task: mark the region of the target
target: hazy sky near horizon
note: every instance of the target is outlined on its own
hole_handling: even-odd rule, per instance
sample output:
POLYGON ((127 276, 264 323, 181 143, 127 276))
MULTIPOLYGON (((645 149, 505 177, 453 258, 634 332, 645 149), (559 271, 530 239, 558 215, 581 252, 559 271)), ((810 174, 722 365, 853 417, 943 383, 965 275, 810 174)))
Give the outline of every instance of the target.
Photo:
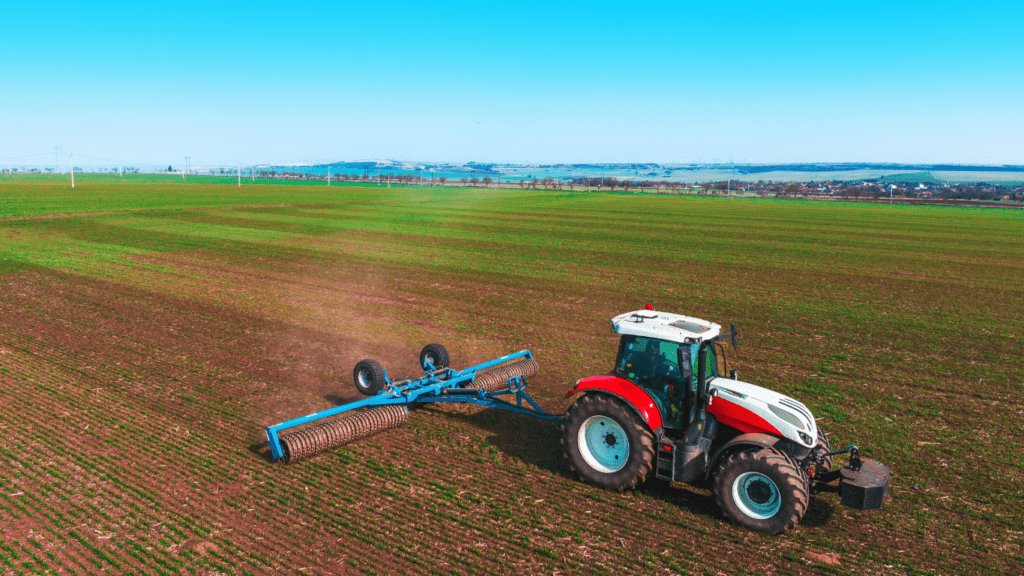
POLYGON ((594 2, 590 3, 530 2, 185 2, 170 3, 75 2, 69 6, 23 2, 4 7, 0 49, 0 163, 54 164, 55 145, 84 163, 180 164, 189 155, 193 166, 309 162, 379 158, 407 160, 544 163, 567 162, 926 162, 1024 164, 1024 7, 1018 2, 594 2))

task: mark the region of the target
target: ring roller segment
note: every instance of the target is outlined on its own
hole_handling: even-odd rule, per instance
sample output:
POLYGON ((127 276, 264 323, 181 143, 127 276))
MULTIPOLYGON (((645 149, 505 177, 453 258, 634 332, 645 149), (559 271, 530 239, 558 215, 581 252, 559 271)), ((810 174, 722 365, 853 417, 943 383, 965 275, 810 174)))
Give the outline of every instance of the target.
POLYGON ((289 463, 300 460, 401 425, 407 423, 409 412, 406 405, 393 405, 374 408, 357 414, 353 414, 337 420, 320 424, 292 433, 280 436, 285 462, 289 463))
POLYGON ((527 358, 520 361, 509 364, 483 373, 479 373, 473 382, 467 385, 468 388, 482 388, 489 392, 493 392, 509 388, 508 380, 520 376, 527 378, 535 376, 539 371, 539 367, 535 360, 531 358, 527 358))

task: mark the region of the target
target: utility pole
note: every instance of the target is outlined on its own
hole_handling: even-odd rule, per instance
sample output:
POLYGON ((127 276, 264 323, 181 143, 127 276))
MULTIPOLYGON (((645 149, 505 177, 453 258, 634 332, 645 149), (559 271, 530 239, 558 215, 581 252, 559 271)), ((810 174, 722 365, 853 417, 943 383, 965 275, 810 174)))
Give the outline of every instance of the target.
POLYGON ((74 180, 73 159, 73 153, 71 153, 70 156, 71 178, 71 187, 73 188, 75 187, 74 180))
POLYGON ((241 179, 240 164, 238 164, 237 172, 238 176, 238 187, 241 188, 241 179))
POLYGON ((188 169, 188 165, 189 163, 190 157, 185 157, 185 166, 182 171, 182 177, 184 181, 185 179, 185 175, 188 169))

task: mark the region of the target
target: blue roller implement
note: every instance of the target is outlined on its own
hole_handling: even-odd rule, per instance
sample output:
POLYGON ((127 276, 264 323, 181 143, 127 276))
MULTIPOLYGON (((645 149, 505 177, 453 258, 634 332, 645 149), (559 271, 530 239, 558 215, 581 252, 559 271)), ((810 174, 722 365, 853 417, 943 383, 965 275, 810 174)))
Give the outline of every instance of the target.
POLYGON ((459 371, 445 367, 435 368, 429 356, 423 362, 424 372, 422 377, 391 382, 384 370, 384 385, 374 396, 266 427, 266 432, 273 459, 291 462, 302 459, 403 424, 407 422, 410 408, 432 402, 467 403, 514 412, 561 424, 563 418, 546 413, 526 392, 527 378, 537 374, 538 367, 530 351, 525 350, 459 371), (306 425, 311 425, 285 434, 281 432, 306 425))

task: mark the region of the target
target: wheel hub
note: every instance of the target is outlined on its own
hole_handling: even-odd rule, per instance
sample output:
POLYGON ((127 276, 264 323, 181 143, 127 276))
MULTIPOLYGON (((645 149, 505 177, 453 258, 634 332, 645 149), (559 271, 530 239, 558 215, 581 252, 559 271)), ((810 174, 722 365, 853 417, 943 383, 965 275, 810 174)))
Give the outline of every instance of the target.
POLYGON ((765 504, 770 500, 772 492, 770 487, 765 483, 761 481, 755 481, 747 486, 747 493, 752 501, 758 504, 765 504))

